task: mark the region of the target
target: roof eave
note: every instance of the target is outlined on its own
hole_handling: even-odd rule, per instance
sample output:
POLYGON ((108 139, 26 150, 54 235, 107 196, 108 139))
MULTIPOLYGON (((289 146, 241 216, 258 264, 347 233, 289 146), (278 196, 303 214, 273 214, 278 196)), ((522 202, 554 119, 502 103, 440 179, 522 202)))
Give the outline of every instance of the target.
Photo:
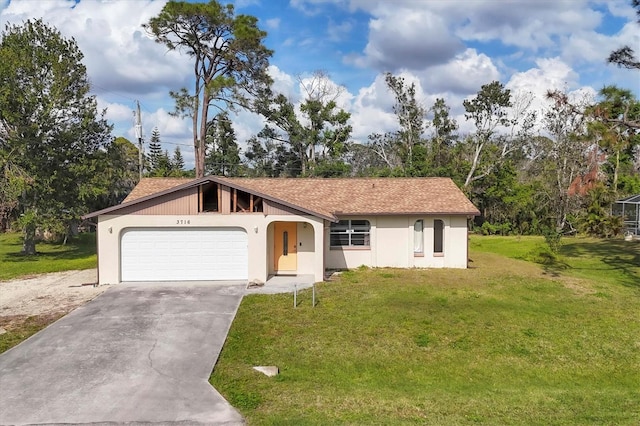
POLYGON ((480 211, 476 210, 474 211, 420 211, 398 212, 345 212, 339 211, 333 212, 336 216, 340 217, 347 216, 396 216, 400 215, 405 216, 428 215, 435 215, 478 216, 480 215, 480 211))
POLYGON ((123 208, 131 206, 159 197, 179 191, 194 186, 196 186, 209 180, 208 176, 190 181, 180 185, 152 194, 138 198, 129 202, 123 203, 90 213, 81 217, 84 220, 92 218, 119 210, 123 208))

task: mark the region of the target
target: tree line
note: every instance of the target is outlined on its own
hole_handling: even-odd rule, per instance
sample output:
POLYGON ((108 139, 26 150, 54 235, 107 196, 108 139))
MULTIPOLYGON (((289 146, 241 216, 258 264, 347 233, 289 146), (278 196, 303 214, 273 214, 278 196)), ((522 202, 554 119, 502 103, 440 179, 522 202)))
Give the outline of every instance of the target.
MULTIPOLYGON (((370 134, 367 143, 355 143, 351 138, 350 114, 337 106, 341 91, 324 72, 316 72, 310 78, 298 79, 304 99, 297 105, 283 94, 273 92, 267 71, 268 59, 273 53, 262 44, 266 33, 258 28, 256 18, 234 15, 232 5, 224 7, 213 1, 206 5, 195 6, 185 3, 171 3, 145 26, 160 44, 186 52, 196 63, 193 92, 184 88, 172 94, 176 100, 176 115, 192 118, 197 177, 209 173, 231 176, 314 177, 360 176, 448 176, 458 183, 482 212, 477 224, 486 233, 545 233, 551 236, 581 231, 604 236, 621 232, 621 221, 608 215, 608 205, 618 197, 640 192, 640 158, 638 134, 640 107, 631 90, 610 86, 602 87, 596 99, 573 99, 565 92, 549 90, 545 109, 534 111, 532 94, 512 92, 496 81, 483 85, 474 97, 464 101, 465 119, 473 124, 474 132, 462 135, 445 99, 439 99, 431 106, 422 105, 417 98, 415 85, 389 73, 385 75, 386 85, 395 98, 396 131, 370 134), (262 130, 250 138, 242 154, 228 121, 228 111, 244 108, 264 116, 266 124, 262 130), (209 121, 207 112, 211 106, 221 111, 209 121)), ((608 56, 609 63, 637 71, 639 66, 632 48, 624 46, 608 56)), ((640 13, 640 0, 632 0, 631 5, 640 13)))
MULTIPOLYGON (((77 43, 41 20, 29 20, 20 25, 7 25, 0 39, 0 230, 12 226, 23 230, 25 253, 35 254, 36 232, 45 229, 63 239, 70 235, 81 214, 120 202, 138 181, 141 167, 147 176, 202 176, 206 175, 295 177, 380 176, 450 176, 483 212, 476 225, 485 233, 539 233, 560 234, 580 230, 601 236, 618 233, 620 222, 608 215, 608 206, 615 198, 640 191, 640 105, 631 91, 613 86, 603 86, 596 99, 575 99, 562 91, 548 91, 546 108, 535 112, 531 94, 513 93, 498 81, 489 82, 463 103, 466 120, 473 125, 473 132, 461 133, 445 99, 437 99, 432 106, 420 103, 414 85, 388 72, 384 79, 395 100, 393 108, 397 123, 396 130, 383 133, 372 131, 366 142, 353 142, 349 113, 338 106, 343 88, 334 84, 326 73, 316 72, 309 78, 298 78, 304 99, 298 104, 274 90, 267 70, 273 52, 264 45, 265 34, 255 17, 235 13, 234 7, 212 0, 208 3, 170 2, 143 27, 159 43, 186 54, 193 65, 193 86, 169 92, 175 101, 174 115, 192 121, 195 167, 192 172, 184 171, 184 160, 178 146, 171 155, 162 146, 159 131, 154 129, 143 164, 139 164, 137 147, 122 137, 113 138, 111 127, 97 107, 77 43), (247 141, 244 152, 240 149, 230 116, 242 108, 262 115, 266 126, 247 141)), ((609 56, 608 61, 636 73, 639 68, 633 49, 625 45, 609 56)), ((640 12, 639 0, 631 3, 640 12)))

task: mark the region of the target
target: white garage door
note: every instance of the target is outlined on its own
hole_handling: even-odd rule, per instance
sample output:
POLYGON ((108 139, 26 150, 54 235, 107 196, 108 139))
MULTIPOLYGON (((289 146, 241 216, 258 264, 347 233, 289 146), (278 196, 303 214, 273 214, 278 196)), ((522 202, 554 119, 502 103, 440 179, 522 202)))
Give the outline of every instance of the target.
POLYGON ((239 228, 191 228, 187 229, 159 228, 133 229, 125 230, 121 238, 121 280, 125 282, 130 281, 186 281, 209 280, 244 280, 248 278, 248 240, 246 232, 239 228))

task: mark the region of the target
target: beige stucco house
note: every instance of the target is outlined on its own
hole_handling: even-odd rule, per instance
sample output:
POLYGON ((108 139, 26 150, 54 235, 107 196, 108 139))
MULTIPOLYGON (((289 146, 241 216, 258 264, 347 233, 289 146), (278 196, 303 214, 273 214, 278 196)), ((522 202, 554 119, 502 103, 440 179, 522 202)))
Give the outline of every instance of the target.
POLYGON ((272 275, 312 275, 316 281, 322 281, 327 269, 353 268, 362 265, 374 267, 393 267, 466 268, 468 257, 467 220, 480 213, 449 178, 354 178, 334 179, 228 178, 211 176, 198 179, 144 178, 121 204, 89 214, 86 219, 97 218, 99 284, 141 281, 257 280, 265 282, 272 275))

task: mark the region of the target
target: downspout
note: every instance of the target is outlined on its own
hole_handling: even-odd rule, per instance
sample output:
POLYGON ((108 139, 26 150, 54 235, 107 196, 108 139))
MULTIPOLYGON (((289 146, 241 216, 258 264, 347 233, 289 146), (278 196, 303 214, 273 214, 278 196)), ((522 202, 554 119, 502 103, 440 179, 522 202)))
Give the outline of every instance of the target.
POLYGON ((468 270, 469 266, 469 262, 470 258, 469 254, 470 254, 469 250, 470 242, 470 229, 469 225, 471 220, 473 220, 473 217, 469 216, 467 218, 467 234, 466 243, 467 247, 466 250, 466 267, 468 270))

